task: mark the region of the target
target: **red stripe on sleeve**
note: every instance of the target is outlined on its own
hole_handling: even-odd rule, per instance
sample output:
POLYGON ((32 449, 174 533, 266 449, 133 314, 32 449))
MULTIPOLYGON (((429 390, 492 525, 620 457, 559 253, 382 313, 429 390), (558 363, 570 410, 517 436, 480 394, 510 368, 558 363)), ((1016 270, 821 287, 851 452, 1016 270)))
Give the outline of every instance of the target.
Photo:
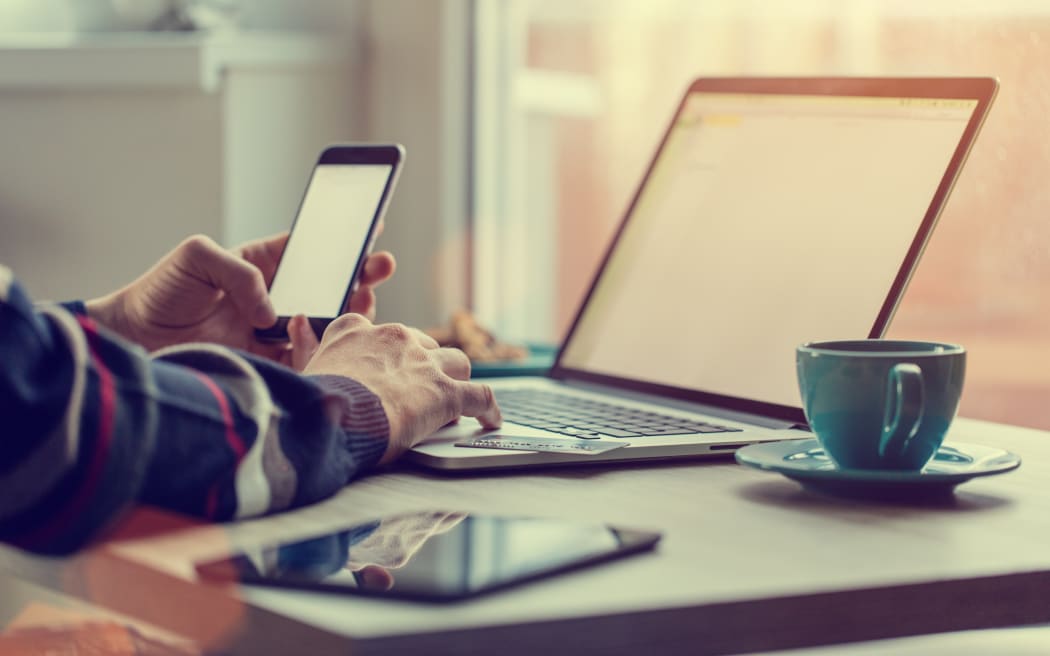
MULTIPOLYGON (((235 455, 237 466, 247 452, 247 448, 235 429, 232 415, 226 395, 211 378, 198 372, 194 372, 201 381, 213 394, 220 409, 225 427, 225 438, 228 445, 235 455)), ((213 483, 206 500, 205 515, 211 519, 215 519, 218 507, 219 486, 223 483, 221 479, 213 483)))
POLYGON ((238 463, 247 451, 243 441, 235 430, 231 411, 226 396, 214 381, 209 377, 198 372, 194 372, 197 376, 212 393, 216 400, 223 418, 225 429, 225 436, 227 443, 236 456, 238 463))
POLYGON ((53 539, 67 526, 71 519, 81 513, 90 500, 99 482, 113 438, 113 431, 116 406, 116 393, 113 375, 99 354, 98 349, 98 333, 96 323, 89 317, 78 315, 77 319, 85 333, 94 365, 99 379, 99 417, 98 430, 94 451, 91 455, 86 473, 77 491, 72 495, 71 502, 62 510, 41 526, 18 539, 19 544, 30 547, 47 543, 53 539))

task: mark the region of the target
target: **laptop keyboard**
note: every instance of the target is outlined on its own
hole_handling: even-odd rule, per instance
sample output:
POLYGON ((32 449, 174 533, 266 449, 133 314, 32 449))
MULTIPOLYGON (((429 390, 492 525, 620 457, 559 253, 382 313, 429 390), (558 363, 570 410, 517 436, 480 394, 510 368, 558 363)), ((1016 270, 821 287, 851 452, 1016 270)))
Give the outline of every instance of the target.
POLYGON ((653 412, 551 391, 524 388, 497 390, 495 394, 505 420, 522 425, 584 439, 597 439, 605 437, 628 438, 703 433, 738 432, 740 429, 653 412))

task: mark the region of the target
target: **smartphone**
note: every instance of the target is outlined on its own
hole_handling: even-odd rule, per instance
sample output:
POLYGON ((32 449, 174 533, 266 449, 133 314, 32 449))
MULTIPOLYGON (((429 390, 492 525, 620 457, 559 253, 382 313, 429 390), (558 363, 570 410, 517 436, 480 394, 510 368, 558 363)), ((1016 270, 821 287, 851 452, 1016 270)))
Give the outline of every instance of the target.
POLYGON ((275 326, 255 331, 258 339, 265 341, 283 341, 288 339, 287 324, 292 316, 304 313, 319 338, 330 321, 341 314, 349 297, 356 287, 358 277, 377 235, 377 229, 385 213, 397 181, 404 158, 404 147, 398 144, 346 144, 329 146, 321 153, 308 182, 269 290, 270 299, 279 318, 275 326))
POLYGON ((320 536, 270 545, 196 565, 197 572, 204 579, 433 602, 465 599, 567 571, 653 549, 662 536, 657 532, 613 527, 598 522, 547 518, 492 516, 435 510, 402 514, 353 525, 320 536))

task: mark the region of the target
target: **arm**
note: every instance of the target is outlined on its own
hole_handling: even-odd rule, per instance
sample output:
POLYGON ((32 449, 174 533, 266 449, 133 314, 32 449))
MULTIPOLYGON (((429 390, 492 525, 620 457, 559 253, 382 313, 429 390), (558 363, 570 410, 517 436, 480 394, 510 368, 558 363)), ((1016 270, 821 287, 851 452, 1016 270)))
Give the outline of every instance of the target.
POLYGON ((138 501, 216 520, 250 516, 305 504, 332 494, 351 479, 373 467, 386 450, 389 425, 381 401, 365 387, 344 376, 300 377, 290 370, 217 346, 183 347, 158 353, 156 358, 101 328, 88 316, 59 307, 35 308, 5 268, 0 270, 0 464, 0 539, 38 552, 66 553, 83 545, 117 517, 121 510, 138 501))

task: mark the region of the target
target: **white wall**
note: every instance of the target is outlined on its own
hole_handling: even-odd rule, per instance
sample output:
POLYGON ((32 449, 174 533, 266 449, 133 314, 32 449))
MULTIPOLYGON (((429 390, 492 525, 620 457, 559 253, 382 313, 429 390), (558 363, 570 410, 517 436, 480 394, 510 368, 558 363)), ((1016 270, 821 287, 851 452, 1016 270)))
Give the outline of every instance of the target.
POLYGON ((221 141, 218 131, 218 99, 177 89, 153 92, 0 91, 0 261, 11 267, 36 298, 62 299, 100 294, 144 270, 171 246, 192 232, 212 233, 218 228, 221 209, 221 141), (157 115, 177 116, 179 120, 157 121, 157 115))

